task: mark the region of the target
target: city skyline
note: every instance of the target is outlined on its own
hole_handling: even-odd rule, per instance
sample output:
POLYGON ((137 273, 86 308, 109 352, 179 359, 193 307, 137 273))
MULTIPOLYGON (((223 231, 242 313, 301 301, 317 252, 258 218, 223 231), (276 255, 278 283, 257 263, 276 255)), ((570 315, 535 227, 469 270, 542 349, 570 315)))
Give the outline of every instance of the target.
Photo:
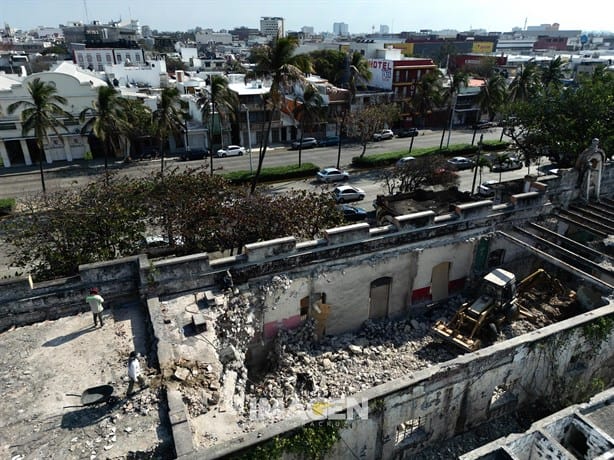
POLYGON ((379 32, 381 25, 387 25, 391 33, 424 29, 465 31, 472 29, 484 29, 488 31, 506 32, 519 27, 558 23, 561 30, 609 31, 613 29, 614 7, 610 1, 600 0, 591 3, 591 9, 567 8, 563 4, 557 10, 545 3, 517 0, 506 11, 490 0, 474 0, 467 2, 448 0, 432 0, 422 3, 413 3, 394 0, 381 0, 376 3, 365 0, 338 0, 333 2, 322 0, 262 0, 258 2, 247 0, 228 0, 224 2, 207 0, 176 0, 172 2, 156 0, 60 0, 4 0, 0 6, 0 20, 16 29, 30 30, 40 26, 55 27, 73 21, 91 22, 96 19, 104 23, 114 20, 138 19, 139 23, 161 31, 185 31, 198 27, 216 30, 228 30, 243 26, 258 29, 260 18, 264 16, 284 17, 286 31, 300 31, 303 26, 313 27, 315 32, 332 32, 333 23, 346 23, 350 34, 379 32))

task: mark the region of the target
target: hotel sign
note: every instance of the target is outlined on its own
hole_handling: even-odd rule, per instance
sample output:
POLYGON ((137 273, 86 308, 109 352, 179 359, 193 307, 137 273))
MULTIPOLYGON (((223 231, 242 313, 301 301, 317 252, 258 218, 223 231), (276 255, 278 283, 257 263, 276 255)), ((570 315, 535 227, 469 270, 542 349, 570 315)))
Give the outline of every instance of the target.
POLYGON ((382 89, 391 90, 393 81, 393 60, 370 59, 368 62, 372 75, 369 85, 382 89))

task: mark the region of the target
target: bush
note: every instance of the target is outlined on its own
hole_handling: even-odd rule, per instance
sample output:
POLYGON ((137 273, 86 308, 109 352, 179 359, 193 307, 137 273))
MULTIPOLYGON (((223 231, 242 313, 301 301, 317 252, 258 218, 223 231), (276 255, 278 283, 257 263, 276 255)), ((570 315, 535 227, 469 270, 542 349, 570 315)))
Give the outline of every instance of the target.
POLYGON ((14 211, 16 203, 14 198, 3 198, 1 199, 0 200, 0 215, 7 215, 14 211))
MULTIPOLYGON (((320 168, 312 163, 304 163, 299 167, 295 165, 284 166, 267 168, 263 168, 260 175, 259 182, 271 182, 281 180, 314 176, 320 168)), ((255 173, 248 171, 236 171, 224 175, 224 178, 234 184, 242 184, 249 183, 253 178, 255 173)))

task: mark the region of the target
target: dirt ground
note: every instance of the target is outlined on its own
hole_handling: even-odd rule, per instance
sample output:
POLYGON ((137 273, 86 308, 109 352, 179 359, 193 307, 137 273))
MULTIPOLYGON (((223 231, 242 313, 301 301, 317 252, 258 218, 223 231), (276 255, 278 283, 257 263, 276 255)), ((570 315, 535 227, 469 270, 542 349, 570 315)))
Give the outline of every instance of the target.
POLYGON ((90 311, 74 316, 14 329, 0 334, 0 398, 3 402, 0 408, 0 458, 20 460, 33 459, 84 459, 172 458, 173 452, 170 430, 160 422, 165 404, 156 382, 155 370, 148 367, 144 316, 144 312, 138 303, 105 309, 105 327, 94 328, 90 311), (141 354, 141 365, 150 384, 148 388, 140 389, 130 398, 126 398, 127 382, 127 356, 132 349, 141 354), (81 405, 81 394, 87 388, 110 383, 114 388, 114 394, 105 402, 85 406, 81 405))

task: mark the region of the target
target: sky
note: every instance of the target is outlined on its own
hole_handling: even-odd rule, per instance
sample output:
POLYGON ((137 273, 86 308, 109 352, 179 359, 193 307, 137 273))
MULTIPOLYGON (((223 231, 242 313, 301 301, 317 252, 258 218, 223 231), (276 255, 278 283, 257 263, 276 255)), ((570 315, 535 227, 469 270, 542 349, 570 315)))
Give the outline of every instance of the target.
POLYGON ((78 20, 88 23, 96 19, 104 23, 113 20, 138 19, 141 25, 147 25, 159 31, 184 31, 198 27, 219 30, 240 27, 259 28, 259 21, 262 16, 284 17, 287 31, 298 31, 304 26, 313 27, 315 32, 332 32, 334 22, 347 23, 351 34, 379 32, 381 25, 387 25, 392 32, 454 29, 460 31, 475 29, 504 32, 520 26, 559 23, 561 30, 614 31, 614 2, 610 0, 594 0, 588 3, 589 7, 582 8, 582 2, 524 0, 268 0, 0 0, 0 24, 8 23, 12 28, 29 30, 39 26, 56 27, 60 24, 78 20))

